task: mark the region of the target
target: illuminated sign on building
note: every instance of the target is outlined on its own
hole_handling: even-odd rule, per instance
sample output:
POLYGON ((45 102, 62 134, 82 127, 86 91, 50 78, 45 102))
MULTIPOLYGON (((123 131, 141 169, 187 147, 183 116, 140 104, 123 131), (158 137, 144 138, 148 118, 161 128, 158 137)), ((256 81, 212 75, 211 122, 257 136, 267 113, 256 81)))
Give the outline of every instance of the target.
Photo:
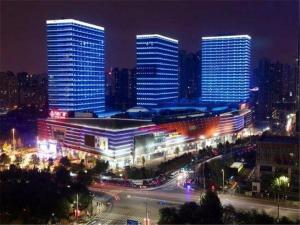
POLYGON ((108 149, 108 138, 105 137, 95 136, 95 145, 96 149, 98 149, 103 151, 107 151, 108 149))
POLYGON ((59 119, 66 118, 68 117, 68 113, 66 112, 51 110, 49 114, 51 118, 54 118, 59 119))

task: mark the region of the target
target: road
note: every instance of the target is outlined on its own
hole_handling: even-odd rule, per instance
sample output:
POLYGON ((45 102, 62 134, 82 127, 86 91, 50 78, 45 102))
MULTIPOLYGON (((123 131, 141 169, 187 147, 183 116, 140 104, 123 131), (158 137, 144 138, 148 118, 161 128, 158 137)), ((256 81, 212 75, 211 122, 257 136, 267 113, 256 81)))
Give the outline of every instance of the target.
MULTIPOLYGON (((150 217, 151 224, 156 224, 159 218, 159 209, 164 207, 177 206, 186 202, 192 201, 199 202, 201 191, 197 191, 182 189, 177 183, 176 179, 173 180, 157 189, 153 190, 133 189, 109 185, 107 184, 100 184, 93 187, 91 190, 105 192, 115 197, 113 204, 110 210, 99 215, 98 224, 126 224, 127 219, 131 219, 136 220, 142 223, 146 215, 146 204, 147 204, 149 219, 150 217)), ((255 209, 261 211, 263 210, 267 213, 275 217, 277 216, 277 204, 274 202, 266 200, 253 198, 219 194, 222 205, 233 205, 236 209, 247 210, 255 209)), ((299 204, 287 204, 281 203, 280 212, 280 216, 286 216, 292 219, 299 219, 300 211, 299 204)))

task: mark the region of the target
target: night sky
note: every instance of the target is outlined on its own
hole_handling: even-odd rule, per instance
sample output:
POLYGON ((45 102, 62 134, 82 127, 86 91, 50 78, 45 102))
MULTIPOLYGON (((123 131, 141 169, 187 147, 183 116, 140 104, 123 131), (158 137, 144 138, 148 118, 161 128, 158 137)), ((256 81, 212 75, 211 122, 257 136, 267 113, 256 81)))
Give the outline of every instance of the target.
POLYGON ((241 1, 206 1, 202 0, 194 1, 67 1, 5 1, 1 0, 1 46, 0 71, 10 70, 14 72, 26 71, 32 73, 43 73, 47 72, 46 31, 46 19, 72 18, 105 27, 106 49, 106 70, 112 67, 135 67, 135 34, 157 33, 175 38, 180 41, 180 48, 192 53, 199 50, 202 36, 233 34, 248 34, 252 36, 253 42, 253 67, 259 58, 266 57, 284 62, 293 62, 297 56, 299 4, 298 0, 265 1, 259 0, 241 1))

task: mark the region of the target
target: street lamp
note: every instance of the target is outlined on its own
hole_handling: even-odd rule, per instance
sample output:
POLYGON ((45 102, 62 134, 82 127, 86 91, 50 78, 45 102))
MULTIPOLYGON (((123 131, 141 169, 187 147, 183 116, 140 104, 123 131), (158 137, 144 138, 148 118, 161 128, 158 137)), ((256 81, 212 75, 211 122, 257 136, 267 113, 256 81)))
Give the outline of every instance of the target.
POLYGON ((147 195, 145 205, 146 203, 146 216, 144 220, 145 221, 145 225, 150 225, 150 223, 148 222, 150 222, 149 218, 148 207, 148 192, 147 190, 146 195, 147 195))
POLYGON ((13 135, 12 139, 13 137, 13 142, 12 140, 13 144, 13 151, 15 151, 15 128, 12 128, 12 137, 13 135))
POLYGON ((222 179, 223 177, 222 188, 224 194, 224 180, 225 174, 224 169, 220 170, 222 171, 222 179))
POLYGON ((279 206, 280 196, 280 192, 283 192, 285 195, 286 190, 289 186, 289 178, 285 176, 282 176, 275 178, 275 180, 274 180, 272 185, 275 192, 277 192, 277 207, 278 205, 277 219, 279 222, 279 206))

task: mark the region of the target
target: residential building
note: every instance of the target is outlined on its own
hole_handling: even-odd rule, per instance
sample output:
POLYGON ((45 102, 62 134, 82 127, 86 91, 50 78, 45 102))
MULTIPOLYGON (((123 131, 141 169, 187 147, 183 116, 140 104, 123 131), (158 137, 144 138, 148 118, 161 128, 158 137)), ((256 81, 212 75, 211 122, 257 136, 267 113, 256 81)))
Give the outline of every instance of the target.
POLYGON ((280 175, 284 175, 290 178, 290 185, 292 193, 299 193, 299 136, 262 136, 257 144, 256 163, 256 179, 261 180, 265 174, 269 174, 280 175))
POLYGON ((124 69, 115 68, 111 70, 106 74, 106 106, 109 108, 116 109, 125 110, 132 107, 136 105, 136 74, 135 69, 130 69, 122 68, 124 69))
POLYGON ((200 71, 201 67, 200 62, 200 54, 198 53, 186 53, 186 52, 182 50, 180 51, 179 52, 179 97, 181 98, 185 98, 189 99, 194 98, 198 98, 201 93, 201 85, 200 83, 201 79, 200 75, 201 75, 200 71))

